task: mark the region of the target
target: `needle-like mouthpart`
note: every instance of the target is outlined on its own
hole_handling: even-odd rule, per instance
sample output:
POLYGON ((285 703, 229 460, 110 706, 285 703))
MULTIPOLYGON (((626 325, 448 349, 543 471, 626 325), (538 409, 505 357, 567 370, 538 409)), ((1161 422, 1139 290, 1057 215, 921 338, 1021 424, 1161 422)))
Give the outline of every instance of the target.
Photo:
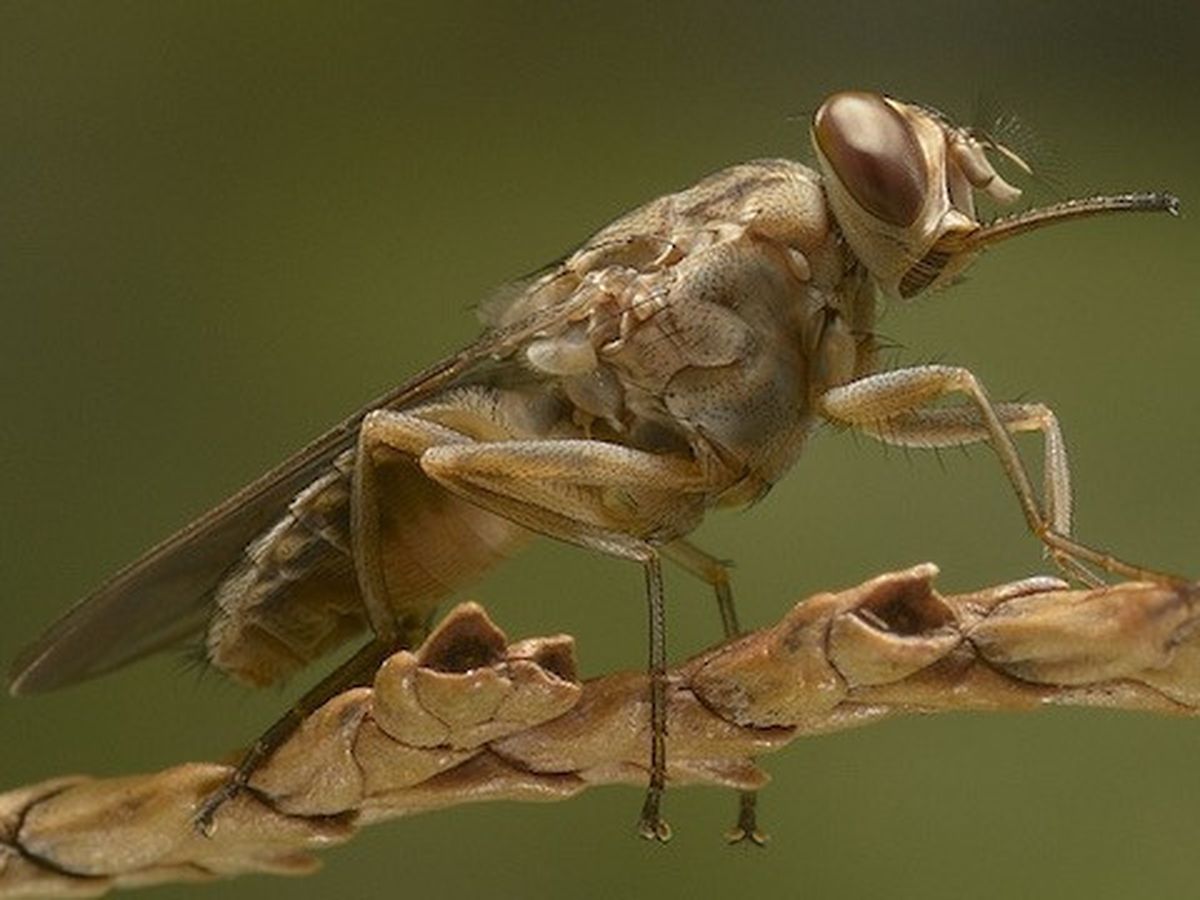
POLYGON ((1180 210, 1180 201, 1175 195, 1164 192, 1138 192, 1070 200, 1049 206, 1037 208, 998 219, 962 236, 962 250, 977 250, 1046 225, 1114 212, 1165 212, 1178 217, 1180 210))

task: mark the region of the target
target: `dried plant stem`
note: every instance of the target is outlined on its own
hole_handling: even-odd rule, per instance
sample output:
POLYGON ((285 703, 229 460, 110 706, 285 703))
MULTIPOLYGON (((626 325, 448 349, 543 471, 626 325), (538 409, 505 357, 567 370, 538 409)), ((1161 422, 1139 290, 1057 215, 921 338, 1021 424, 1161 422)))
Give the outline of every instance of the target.
MULTIPOLYGON (((230 774, 227 765, 191 763, 152 774, 109 779, 61 778, 0 794, 0 896, 101 894, 112 888, 253 872, 304 873, 318 865, 312 851, 349 840, 360 827, 397 816, 481 800, 563 800, 597 784, 644 783, 650 742, 647 675, 623 672, 580 683, 576 676, 572 638, 557 636, 509 643, 478 605, 457 606, 418 651, 397 653, 382 664, 372 686, 349 689, 319 709, 252 779, 251 788, 219 810, 214 835, 204 838, 191 825, 198 804, 230 774)), ((767 781, 753 759, 804 735, 841 729, 904 713, 956 710, 1031 709, 1055 703, 1192 715, 1200 711, 1200 644, 1196 590, 1130 583, 1092 591, 1072 591, 1054 579, 1034 579, 958 596, 941 596, 931 586, 937 568, 924 565, 800 602, 777 624, 701 654, 668 673, 668 785, 707 784, 749 790, 767 781)))

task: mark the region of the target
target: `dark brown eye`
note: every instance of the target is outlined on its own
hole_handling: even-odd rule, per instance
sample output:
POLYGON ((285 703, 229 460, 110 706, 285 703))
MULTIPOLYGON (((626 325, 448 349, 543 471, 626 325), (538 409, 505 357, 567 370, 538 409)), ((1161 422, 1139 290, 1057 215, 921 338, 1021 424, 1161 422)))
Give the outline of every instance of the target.
POLYGON ((924 203, 927 189, 923 155, 912 131, 901 115, 878 94, 866 92, 842 92, 829 97, 817 112, 814 121, 814 135, 819 148, 841 183, 864 209, 881 220, 897 226, 908 226, 915 221, 924 203))

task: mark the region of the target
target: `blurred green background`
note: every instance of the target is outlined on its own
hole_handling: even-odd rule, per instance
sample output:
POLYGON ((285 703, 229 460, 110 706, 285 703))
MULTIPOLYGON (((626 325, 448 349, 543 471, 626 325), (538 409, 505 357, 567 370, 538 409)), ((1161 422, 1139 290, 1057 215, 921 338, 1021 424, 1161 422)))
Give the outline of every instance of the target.
MULTIPOLYGON (((1200 11, 1195 3, 622 3, 7 3, 0 6, 0 383, 3 387, 0 658, 6 659, 96 581, 375 394, 473 337, 473 304, 503 281, 539 266, 627 208, 732 162, 765 155, 808 156, 805 117, 830 90, 866 86, 969 115, 980 93, 1000 98, 1057 147, 1070 191, 1171 188, 1185 199, 1183 218, 1118 218, 1050 230, 995 251, 955 290, 890 310, 881 331, 904 346, 898 361, 968 364, 1000 398, 1043 398, 1060 413, 1073 454, 1080 536, 1153 566, 1200 572, 1196 349, 1200 326, 1200 63, 1200 11)), ((562 805, 481 805, 389 824, 325 855, 326 869, 307 880, 254 879, 142 892, 145 897, 591 896, 1194 897, 1200 888, 1200 722, 1058 709, 1038 715, 967 715, 905 720, 802 742, 764 762, 775 778, 761 805, 774 841, 766 853, 721 846, 734 798, 708 789, 670 793, 667 810, 677 838, 665 849, 634 837, 639 791, 607 788, 562 805)), ((748 624, 767 624, 803 594, 930 558, 943 566, 943 587, 962 590, 1044 568, 991 454, 907 455, 829 433, 759 508, 712 518, 698 541, 738 563, 735 586, 748 624)), ((112 775, 214 756, 254 736, 300 688, 254 695, 162 657, 58 695, 0 702, 0 774, 4 788, 75 770, 112 775)), ((565 631, 578 635, 585 673, 641 666, 646 651, 640 574, 636 568, 545 543, 472 590, 512 636, 565 631)), ((716 639, 716 616, 702 588, 674 576, 669 584, 671 652, 682 657, 716 639)))

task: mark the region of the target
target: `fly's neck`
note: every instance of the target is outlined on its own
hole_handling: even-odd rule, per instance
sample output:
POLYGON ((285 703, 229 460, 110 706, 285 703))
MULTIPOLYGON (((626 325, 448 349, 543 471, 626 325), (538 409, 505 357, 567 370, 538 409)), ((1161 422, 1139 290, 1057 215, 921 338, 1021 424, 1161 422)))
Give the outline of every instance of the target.
POLYGON ((855 280, 849 285, 850 290, 848 308, 851 331, 857 342, 856 363, 854 377, 859 378, 875 373, 879 366, 880 342, 876 330, 881 293, 877 284, 862 265, 858 263, 855 280))

